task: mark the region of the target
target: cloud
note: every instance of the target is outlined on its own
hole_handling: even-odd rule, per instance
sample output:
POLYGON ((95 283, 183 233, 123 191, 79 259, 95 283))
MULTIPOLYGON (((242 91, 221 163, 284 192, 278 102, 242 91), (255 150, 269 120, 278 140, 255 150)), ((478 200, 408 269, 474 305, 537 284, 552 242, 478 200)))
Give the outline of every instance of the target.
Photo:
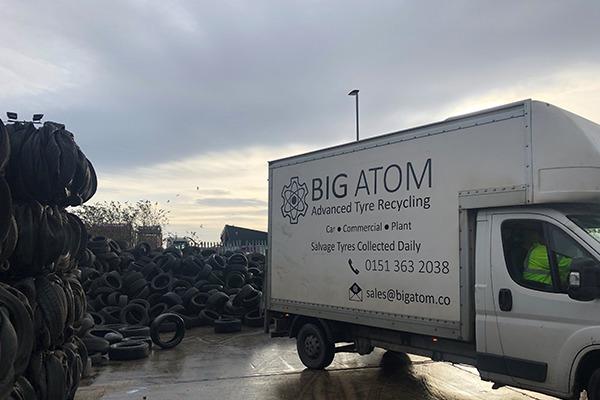
POLYGON ((302 146, 266 147, 248 147, 244 152, 245 158, 237 157, 238 152, 234 150, 219 152, 213 152, 180 160, 142 167, 125 169, 114 172, 99 172, 99 190, 91 202, 116 199, 134 202, 141 199, 146 199, 158 202, 160 207, 169 211, 170 223, 166 231, 181 234, 194 231, 201 240, 217 240, 225 223, 266 231, 268 190, 268 168, 266 160, 279 158, 308 151, 312 148, 302 146), (223 158, 231 161, 221 163, 223 158))
POLYGON ((254 199, 248 198, 221 198, 214 197, 210 198, 205 198, 197 199, 196 204, 212 207, 242 208, 249 207, 264 207, 268 204, 263 200, 254 199))
POLYGON ((199 187, 197 187, 197 194, 203 195, 222 196, 226 196, 232 193, 228 190, 216 189, 199 189, 199 187))
POLYGON ((354 139, 354 101, 346 95, 350 89, 360 88, 361 137, 367 137, 440 120, 450 116, 530 97, 550 102, 600 122, 600 49, 596 40, 600 35, 600 2, 585 1, 433 2, 335 0, 326 2, 306 1, 200 2, 131 0, 127 1, 79 2, 60 0, 49 2, 14 2, 3 10, 0 74, 0 102, 24 116, 42 111, 50 119, 65 123, 95 166, 101 183, 95 200, 153 199, 171 210, 172 227, 191 230, 203 224, 202 235, 215 235, 223 224, 237 218, 256 228, 266 228, 266 213, 253 214, 265 205, 232 207, 233 199, 266 201, 267 160, 350 141, 354 139), (32 22, 32 14, 45 16, 32 22))
POLYGON ((368 136, 424 122, 461 102, 514 86, 528 86, 528 82, 579 70, 585 63, 590 70, 599 69, 600 57, 596 38, 600 36, 600 3, 583 1, 475 2, 413 2, 381 1, 374 4, 359 1, 301 2, 254 1, 251 5, 241 2, 168 2, 134 0, 96 3, 60 1, 34 4, 20 1, 6 8, 0 50, 5 55, 0 75, 3 102, 27 115, 39 111, 73 129, 81 145, 100 170, 111 171, 193 157, 206 152, 236 149, 243 158, 243 148, 256 145, 323 144, 353 139, 353 101, 345 95, 351 88, 361 88, 361 131, 368 136), (33 14, 46 16, 33 24, 29 23, 33 14))

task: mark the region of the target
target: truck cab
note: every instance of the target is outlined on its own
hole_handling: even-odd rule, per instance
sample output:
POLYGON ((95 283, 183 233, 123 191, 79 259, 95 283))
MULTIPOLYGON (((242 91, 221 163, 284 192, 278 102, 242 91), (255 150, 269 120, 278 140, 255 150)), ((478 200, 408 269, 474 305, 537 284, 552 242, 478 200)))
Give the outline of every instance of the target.
POLYGON ((478 210, 476 222, 475 290, 476 324, 475 329, 479 368, 482 378, 505 384, 538 390, 568 398, 587 384, 600 360, 600 304, 598 300, 600 268, 600 209, 593 205, 560 205, 555 207, 535 206, 478 210))

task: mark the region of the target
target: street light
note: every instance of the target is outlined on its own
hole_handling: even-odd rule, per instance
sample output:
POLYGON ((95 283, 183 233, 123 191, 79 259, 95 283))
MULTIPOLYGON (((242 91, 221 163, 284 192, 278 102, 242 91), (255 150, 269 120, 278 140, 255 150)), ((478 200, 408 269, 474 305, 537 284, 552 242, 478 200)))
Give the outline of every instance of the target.
POLYGON ((355 101, 356 109, 356 140, 359 141, 359 91, 358 89, 354 89, 347 94, 350 96, 355 96, 356 102, 355 101))

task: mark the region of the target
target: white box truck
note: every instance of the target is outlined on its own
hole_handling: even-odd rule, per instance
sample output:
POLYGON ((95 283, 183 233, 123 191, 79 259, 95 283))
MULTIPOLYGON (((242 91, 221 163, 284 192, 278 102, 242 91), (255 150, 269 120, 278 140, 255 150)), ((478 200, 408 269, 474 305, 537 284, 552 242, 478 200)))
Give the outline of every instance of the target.
POLYGON ((326 368, 339 350, 367 354, 375 347, 427 356, 435 360, 475 365, 484 380, 570 399, 587 389, 589 399, 600 399, 600 125, 544 102, 526 100, 428 125, 269 162, 269 249, 264 304, 268 317, 276 320, 272 335, 295 337, 300 358, 308 368, 326 368))

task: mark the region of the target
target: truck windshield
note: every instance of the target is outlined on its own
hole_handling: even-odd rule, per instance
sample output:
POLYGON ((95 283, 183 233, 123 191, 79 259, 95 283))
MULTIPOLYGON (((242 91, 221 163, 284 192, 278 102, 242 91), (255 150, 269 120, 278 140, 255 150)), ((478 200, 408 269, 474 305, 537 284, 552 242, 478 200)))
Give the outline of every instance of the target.
POLYGON ((600 215, 586 214, 588 215, 570 215, 567 217, 584 230, 595 239, 600 242, 600 215))

